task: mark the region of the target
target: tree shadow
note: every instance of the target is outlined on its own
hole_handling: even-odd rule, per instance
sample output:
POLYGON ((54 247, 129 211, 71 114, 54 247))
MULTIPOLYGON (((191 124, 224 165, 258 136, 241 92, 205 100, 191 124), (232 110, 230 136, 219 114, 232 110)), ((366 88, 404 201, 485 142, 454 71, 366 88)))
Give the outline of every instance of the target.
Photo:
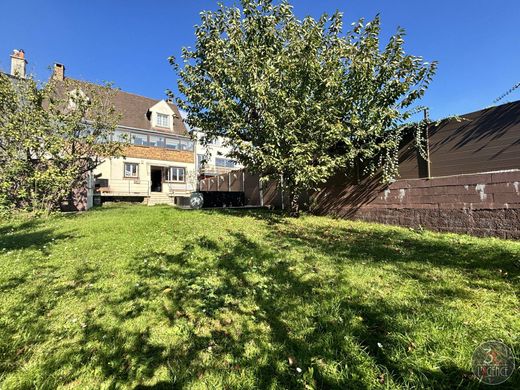
MULTIPOLYGON (((329 316, 320 311, 307 313, 300 309, 311 301, 319 306, 327 306, 338 298, 330 284, 345 287, 345 279, 303 278, 295 273, 293 262, 283 258, 296 246, 320 247, 329 256, 337 258, 354 255, 354 261, 366 260, 367 253, 373 257, 383 254, 386 258, 403 260, 401 255, 392 254, 384 244, 390 237, 373 235, 371 239, 378 239, 380 244, 366 250, 366 236, 339 247, 335 239, 331 242, 325 231, 311 231, 318 242, 309 241, 308 231, 299 228, 291 233, 274 231, 265 243, 254 242, 243 233, 230 231, 233 243, 227 243, 225 251, 218 242, 203 236, 187 244, 179 254, 151 253, 150 258, 161 257, 166 263, 175 265, 166 278, 178 280, 177 289, 168 295, 171 310, 164 313, 174 325, 177 321, 197 322, 209 318, 218 320, 222 311, 231 311, 239 315, 253 315, 256 321, 268 326, 270 344, 277 348, 259 348, 267 364, 261 364, 247 356, 244 346, 259 336, 244 323, 239 337, 232 337, 225 327, 211 330, 210 334, 203 336, 191 334, 189 345, 182 352, 170 353, 168 360, 175 361, 176 380, 175 386, 183 387, 193 382, 195 376, 212 371, 224 373, 231 368, 207 367, 196 358, 213 344, 217 353, 231 355, 239 368, 254 373, 257 388, 283 387, 288 388, 300 388, 306 385, 322 388, 367 388, 366 374, 361 367, 366 363, 382 369, 381 374, 399 386, 407 386, 409 376, 421 377, 423 382, 437 388, 450 388, 456 385, 474 387, 478 384, 465 369, 453 365, 442 367, 434 372, 397 361, 385 349, 387 345, 406 349, 406 345, 396 346, 392 334, 404 334, 412 331, 397 320, 399 315, 413 315, 413 309, 404 305, 391 304, 382 300, 369 304, 355 298, 340 300, 336 308, 336 316, 329 316), (320 362, 349 362, 349 371, 343 379, 333 378, 320 368, 320 362), (220 252, 213 264, 193 267, 192 252, 198 250, 220 252), (303 338, 293 328, 290 320, 296 316, 307 316, 309 331, 303 338), (252 298, 256 307, 252 312, 245 312, 235 303, 252 298), (214 271, 219 275, 221 283, 215 288, 204 284, 204 279, 212 277, 214 271), (296 365, 313 370, 311 376, 306 378, 296 372, 296 365), (256 276, 270 281, 267 285, 251 279, 248 274, 252 269, 256 276), (342 347, 346 336, 353 339, 353 349, 342 347), (364 326, 351 325, 358 316, 364 318, 364 326), (295 366, 286 362, 290 356, 298 357, 295 366), (360 350, 366 355, 369 363, 360 361, 360 350), (204 288, 192 288, 193 283, 201 283, 204 288), (298 241, 283 245, 291 237, 298 241), (200 316, 194 315, 192 302, 200 316), (351 247, 360 247, 357 253, 351 247), (280 361, 286 361, 281 368, 280 361)), ((467 291, 461 289, 439 288, 432 289, 432 293, 422 304, 432 306, 445 304, 447 298, 469 298, 467 291)), ((138 271, 144 276, 165 271, 160 266, 138 271)), ((426 275, 409 268, 406 273, 417 272, 415 276, 425 282, 426 275)), ((413 257, 410 253, 405 261, 411 261, 413 257)), ((338 259, 338 275, 342 266, 338 259)))
POLYGON ((62 384, 74 384, 83 368, 88 366, 92 370, 103 380, 103 388, 118 388, 123 385, 152 378, 163 362, 164 348, 150 341, 150 330, 134 331, 123 330, 119 327, 103 325, 94 319, 87 316, 78 342, 57 354, 48 356, 41 364, 39 369, 45 376, 49 383, 62 384), (68 367, 69 375, 65 378, 55 373, 62 367, 68 367))
POLYGON ((47 314, 57 306, 61 291, 56 291, 53 295, 42 294, 42 286, 51 283, 58 267, 45 265, 35 265, 31 271, 9 279, 0 286, 0 292, 6 294, 19 287, 24 286, 23 294, 13 294, 12 300, 16 303, 2 309, 2 316, 0 316, 0 329, 2 329, 2 337, 0 337, 0 374, 16 370, 23 365, 24 359, 29 359, 33 353, 33 346, 45 340, 50 334, 47 318, 47 314), (24 333, 19 333, 22 328, 24 333))
MULTIPOLYGON (((344 266, 364 262, 376 265, 398 264, 395 271, 400 277, 419 281, 431 294, 419 301, 422 312, 445 304, 451 299, 472 299, 471 290, 439 285, 417 262, 453 269, 479 282, 505 279, 495 269, 511 274, 505 280, 512 285, 519 270, 511 264, 517 253, 497 246, 487 252, 463 242, 425 239, 421 234, 396 230, 373 231, 337 226, 332 229, 318 225, 289 223, 283 217, 271 219, 265 212, 225 210, 217 212, 239 217, 246 216, 268 222, 269 232, 259 240, 229 228, 225 242, 204 234, 190 239, 178 251, 148 250, 135 254, 126 271, 138 277, 139 283, 129 284, 116 293, 104 291, 103 310, 111 315, 110 320, 95 316, 86 308, 78 343, 46 359, 39 369, 42 375, 52 378, 58 367, 67 366, 74 373, 87 366, 98 374, 107 386, 144 389, 187 388, 212 373, 223 378, 222 387, 238 387, 225 381, 230 377, 253 376, 256 388, 303 388, 307 386, 324 389, 428 386, 434 388, 479 387, 478 382, 463 368, 449 361, 433 370, 397 359, 393 351, 408 347, 405 341, 394 337, 413 333, 415 325, 403 323, 400 318, 413 316, 416 308, 383 298, 369 301, 357 295, 346 295, 344 291, 357 289, 344 275, 344 266), (167 330, 176 329, 184 337, 174 346, 152 337, 151 326, 167 330), (143 321, 149 317, 155 322, 139 331, 128 325, 136 321, 143 321), (152 384, 158 370, 166 368, 169 377, 152 384), (331 269, 326 272, 320 269, 320 260, 326 257, 331 269), (255 345, 255 356, 250 353, 250 345, 255 345), (409 378, 421 378, 414 384, 409 378)), ((55 298, 42 297, 36 287, 25 297, 23 327, 45 339, 56 336, 48 326, 45 315, 63 294, 71 293, 82 299, 98 276, 98 269, 89 265, 78 267, 73 276, 74 283, 56 289, 55 298)), ((17 369, 19 355, 29 357, 31 352, 13 336, 0 346, 1 355, 12 354, 13 358, 0 364, 0 373, 17 369)), ((8 289, 26 281, 22 277, 9 279, 3 287, 8 289)), ((8 333, 17 334, 20 324, 10 326, 8 321, 0 321, 8 333)), ((14 317, 18 316, 17 309, 7 314, 14 317)), ((72 382, 77 378, 72 374, 67 380, 72 382)), ((46 275, 52 275, 53 269, 46 269, 46 275)))
POLYGON ((478 277, 480 281, 484 279, 492 279, 513 282, 515 277, 520 276, 520 269, 518 265, 520 258, 520 254, 516 251, 503 246, 495 245, 486 250, 454 237, 450 240, 441 237, 427 239, 419 232, 401 231, 397 229, 381 231, 360 230, 349 227, 338 227, 332 230, 326 227, 314 226, 287 226, 275 226, 271 235, 273 239, 281 236, 294 247, 306 246, 318 251, 327 256, 337 256, 355 261, 383 262, 399 264, 404 276, 416 278, 422 282, 432 282, 431 278, 424 276, 421 270, 417 270, 414 264, 421 263, 439 267, 443 267, 457 270, 471 278, 478 277))
POLYGON ((161 346, 151 342, 149 329, 139 332, 122 331, 118 327, 110 328, 95 322, 90 324, 87 320, 81 343, 81 351, 84 363, 100 368, 104 378, 110 378, 113 384, 130 383, 138 379, 151 378, 162 363, 165 349, 161 346))
POLYGON ((219 215, 231 216, 239 218, 249 217, 257 220, 266 222, 270 224, 275 224, 282 223, 288 217, 288 213, 280 210, 274 210, 255 208, 257 209, 246 209, 217 208, 213 209, 205 209, 201 210, 202 213, 210 215, 221 214, 219 215))
POLYGON ((13 250, 20 250, 32 248, 37 249, 45 249, 44 247, 52 242, 68 239, 73 236, 70 234, 62 233, 58 234, 52 229, 44 228, 44 220, 40 219, 33 219, 20 224, 12 223, 0 227, 0 250, 8 251, 13 250))
MULTIPOLYGON (((431 146, 433 152, 442 145, 450 145, 452 151, 463 148, 470 143, 481 143, 480 148, 476 150, 477 152, 486 147, 491 141, 503 138, 512 127, 518 124, 520 117, 518 112, 519 102, 514 102, 488 108, 465 115, 461 120, 451 119, 444 120, 437 126, 431 129, 432 135, 441 130, 449 135, 431 146)), ((509 147, 507 144, 502 151, 509 147)))

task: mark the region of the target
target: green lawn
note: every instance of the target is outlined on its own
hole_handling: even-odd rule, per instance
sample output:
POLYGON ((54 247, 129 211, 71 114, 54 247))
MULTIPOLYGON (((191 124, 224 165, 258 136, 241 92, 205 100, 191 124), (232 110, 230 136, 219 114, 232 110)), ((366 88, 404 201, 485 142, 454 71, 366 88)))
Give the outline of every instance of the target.
MULTIPOLYGON (((402 228, 308 216, 296 220, 260 211, 199 211, 179 210, 164 206, 108 206, 80 215, 62 215, 45 219, 0 223, 0 389, 39 388, 206 388, 303 388, 479 388, 470 371, 473 350, 484 340, 503 340, 520 356, 520 242, 414 231, 402 228)), ((517 388, 520 378, 518 369, 505 387, 517 388)))

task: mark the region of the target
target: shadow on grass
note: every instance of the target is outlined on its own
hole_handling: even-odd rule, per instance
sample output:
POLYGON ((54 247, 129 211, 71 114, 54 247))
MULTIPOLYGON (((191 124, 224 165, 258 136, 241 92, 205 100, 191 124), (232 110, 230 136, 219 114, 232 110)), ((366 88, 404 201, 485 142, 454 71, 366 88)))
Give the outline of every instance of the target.
POLYGON ((0 293, 5 294, 10 294, 12 290, 20 286, 24 286, 23 294, 14 294, 18 302, 7 310, 4 308, 0 321, 0 327, 2 335, 0 339, 0 374, 16 370, 22 365, 24 360, 29 359, 32 355, 32 346, 46 340, 50 333, 46 316, 59 302, 59 293, 50 295, 42 293, 42 286, 52 283, 57 267, 36 265, 30 273, 25 273, 21 276, 9 279, 0 286, 0 293))
POLYGON ((0 227, 0 250, 6 251, 15 250, 20 250, 32 248, 37 249, 44 249, 44 246, 54 241, 58 241, 71 238, 71 235, 62 233, 58 235, 53 229, 45 228, 45 219, 35 219, 37 218, 18 224, 8 224, 0 227))
MULTIPOLYGON (((321 389, 405 387, 426 388, 478 388, 479 384, 466 370, 449 361, 442 362, 436 371, 395 358, 395 351, 408 348, 407 340, 396 340, 395 334, 405 335, 414 331, 413 326, 399 320, 446 304, 448 298, 471 299, 467 290, 438 286, 421 264, 453 269, 470 277, 478 275, 480 282, 496 280, 511 282, 517 270, 513 263, 518 253, 496 246, 484 250, 462 243, 428 239, 403 232, 363 231, 345 227, 331 229, 318 226, 303 226, 283 223, 283 217, 261 212, 226 210, 225 215, 248 216, 268 222, 270 230, 264 241, 254 241, 244 233, 228 230, 229 239, 222 243, 204 234, 187 242, 179 252, 149 251, 136 255, 127 271, 138 276, 139 283, 127 286, 116 294, 107 290, 105 307, 117 319, 111 324, 86 312, 85 328, 81 331, 81 342, 63 353, 50 357, 40 368, 41 375, 52 378, 57 367, 70 366, 72 372, 79 372, 85 367, 98 373, 113 387, 126 387, 138 384, 137 389, 187 388, 211 374, 223 378, 223 387, 240 388, 240 377, 253 376, 255 388, 304 388, 308 386, 321 389), (370 301, 339 293, 351 287, 342 275, 344 265, 362 262, 379 265, 385 263, 398 265, 397 273, 404 278, 414 278, 432 292, 419 308, 382 299, 370 301), (143 331, 131 330, 130 322, 149 317, 166 328, 174 328, 184 337, 174 346, 153 339, 149 327, 143 331), (333 271, 325 273, 312 261, 302 264, 310 269, 304 273, 291 255, 313 253, 328 257, 333 271), (170 378, 151 385, 144 385, 160 369, 166 370, 170 378), (498 270, 510 273, 505 279, 498 270), (225 382, 234 375, 234 383, 225 382)), ((44 339, 52 336, 45 322, 45 315, 59 298, 39 297, 35 289, 27 298, 22 326, 44 339)), ((1 355, 14 354, 12 358, 0 366, 0 371, 8 372, 17 368, 17 354, 28 359, 27 342, 13 337, 0 347, 1 355)), ((96 268, 78 269, 74 285, 70 287, 75 295, 84 296, 86 287, 96 279, 96 268)), ((6 330, 16 336, 19 326, 6 322, 6 330)), ((512 389, 518 374, 507 383, 512 389)), ((58 297, 68 292, 65 288, 56 292, 58 297)), ((13 279, 12 285, 26 281, 13 279)))
POLYGON ((282 237, 293 247, 310 248, 325 255, 346 259, 351 262, 369 262, 374 264, 383 263, 399 265, 400 271, 404 277, 414 278, 423 283, 431 284, 437 281, 427 274, 423 266, 453 269, 471 278, 474 283, 485 283, 485 281, 505 281, 515 285, 514 279, 520 277, 520 252, 498 245, 490 245, 485 249, 460 240, 455 237, 449 240, 445 236, 436 238, 425 238, 422 234, 405 231, 368 231, 345 227, 331 229, 326 227, 316 226, 305 227, 301 226, 287 228, 278 224, 272 231, 272 238, 282 237))
POLYGON ((273 224, 283 223, 284 219, 288 216, 288 214, 279 210, 259 209, 250 209, 228 208, 218 208, 214 209, 204 209, 200 210, 205 214, 212 215, 218 215, 231 216, 240 218, 247 217, 253 218, 257 220, 264 221, 268 223, 273 224))
MULTIPOLYGON (((337 279, 303 278, 294 272, 292 262, 284 259, 287 249, 298 247, 316 248, 328 256, 338 259, 337 270, 341 270, 341 258, 348 258, 354 261, 385 259, 389 262, 412 262, 422 258, 436 265, 452 267, 462 271, 478 269, 477 253, 485 269, 507 265, 504 256, 514 255, 503 249, 487 255, 477 251, 467 254, 467 248, 457 250, 439 243, 424 244, 419 237, 415 240, 406 235, 373 233, 362 233, 347 229, 339 231, 339 236, 362 235, 339 243, 321 228, 305 230, 298 227, 297 231, 274 231, 268 242, 260 244, 252 241, 243 233, 229 232, 234 244, 224 246, 204 236, 187 244, 181 252, 175 255, 164 253, 151 253, 149 259, 161 258, 171 268, 147 265, 136 271, 144 277, 166 273, 166 279, 177 280, 176 288, 168 296, 168 303, 164 313, 174 325, 181 321, 196 324, 203 319, 218 319, 221 312, 229 311, 242 316, 252 315, 256 322, 265 324, 269 330, 269 346, 261 348, 259 353, 267 363, 262 364, 248 356, 244 346, 259 337, 244 322, 239 336, 232 336, 228 329, 212 329, 208 335, 202 336, 192 333, 184 353, 170 353, 166 359, 174 366, 175 386, 187 386, 206 372, 220 372, 224 375, 230 370, 245 370, 249 373, 254 372, 256 387, 261 388, 280 386, 286 388, 300 388, 306 385, 321 388, 364 388, 382 386, 385 380, 400 386, 410 386, 410 378, 418 378, 420 384, 437 388, 478 387, 478 383, 468 371, 451 363, 444 363, 435 371, 396 361, 386 347, 406 349, 407 344, 398 342, 389 335, 409 333, 414 330, 396 320, 399 316, 413 316, 418 309, 381 300, 369 304, 357 298, 337 301, 334 285, 347 282, 337 279), (233 367, 204 365, 197 357, 211 345, 215 345, 214 353, 232 357, 233 367), (290 321, 299 316, 307 317, 309 331, 303 336, 293 328, 290 321), (331 375, 320 367, 321 362, 348 367, 341 375, 331 375), (192 254, 199 250, 216 253, 215 262, 202 263, 192 254), (388 241, 400 240, 408 250, 407 254, 395 253, 387 247, 388 241), (247 275, 252 269, 258 277, 268 280, 267 286, 253 281, 247 275), (256 308, 249 312, 238 303, 251 300, 256 308), (312 370, 308 376, 296 373, 296 365, 312 370), (377 367, 373 377, 367 378, 367 367, 377 367), (352 325, 356 317, 363 317, 363 325, 352 325), (289 364, 286 359, 292 356, 298 357, 295 365, 289 364), (219 277, 219 283, 212 285, 207 280, 219 277), (335 315, 328 315, 326 308, 331 306, 335 315), (309 302, 316 306, 302 310, 309 302), (351 344, 344 344, 346 339, 352 339, 351 344)), ((468 298, 467 292, 461 289, 435 288, 421 310, 446 304, 446 298, 468 298)), ((431 282, 419 271, 415 271, 422 283, 431 282)), ((410 277, 411 270, 405 268, 404 273, 410 277)), ((166 283, 159 288, 168 288, 166 283)))

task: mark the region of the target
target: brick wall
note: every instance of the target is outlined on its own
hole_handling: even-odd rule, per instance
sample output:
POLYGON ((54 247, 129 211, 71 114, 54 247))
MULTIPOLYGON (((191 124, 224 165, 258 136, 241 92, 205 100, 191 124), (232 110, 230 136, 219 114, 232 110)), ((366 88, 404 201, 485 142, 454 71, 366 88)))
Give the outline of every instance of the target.
POLYGON ((124 152, 124 156, 129 157, 149 159, 160 160, 178 162, 190 163, 194 163, 194 153, 191 151, 183 151, 171 150, 163 148, 149 147, 132 145, 127 147, 124 152))
POLYGON ((428 179, 409 179, 399 180, 388 186, 383 186, 375 178, 356 185, 337 177, 312 197, 312 211, 319 214, 327 214, 342 217, 418 228, 422 227, 432 230, 465 233, 481 236, 495 236, 505 238, 520 238, 520 170, 451 176, 428 179))

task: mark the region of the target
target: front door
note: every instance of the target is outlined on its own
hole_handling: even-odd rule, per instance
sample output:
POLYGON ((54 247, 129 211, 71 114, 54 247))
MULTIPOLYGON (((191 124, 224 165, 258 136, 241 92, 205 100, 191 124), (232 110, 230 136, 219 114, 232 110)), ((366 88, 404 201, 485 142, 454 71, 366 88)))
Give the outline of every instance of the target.
POLYGON ((162 181, 163 177, 162 168, 160 167, 151 167, 151 191, 154 192, 162 192, 162 181))

